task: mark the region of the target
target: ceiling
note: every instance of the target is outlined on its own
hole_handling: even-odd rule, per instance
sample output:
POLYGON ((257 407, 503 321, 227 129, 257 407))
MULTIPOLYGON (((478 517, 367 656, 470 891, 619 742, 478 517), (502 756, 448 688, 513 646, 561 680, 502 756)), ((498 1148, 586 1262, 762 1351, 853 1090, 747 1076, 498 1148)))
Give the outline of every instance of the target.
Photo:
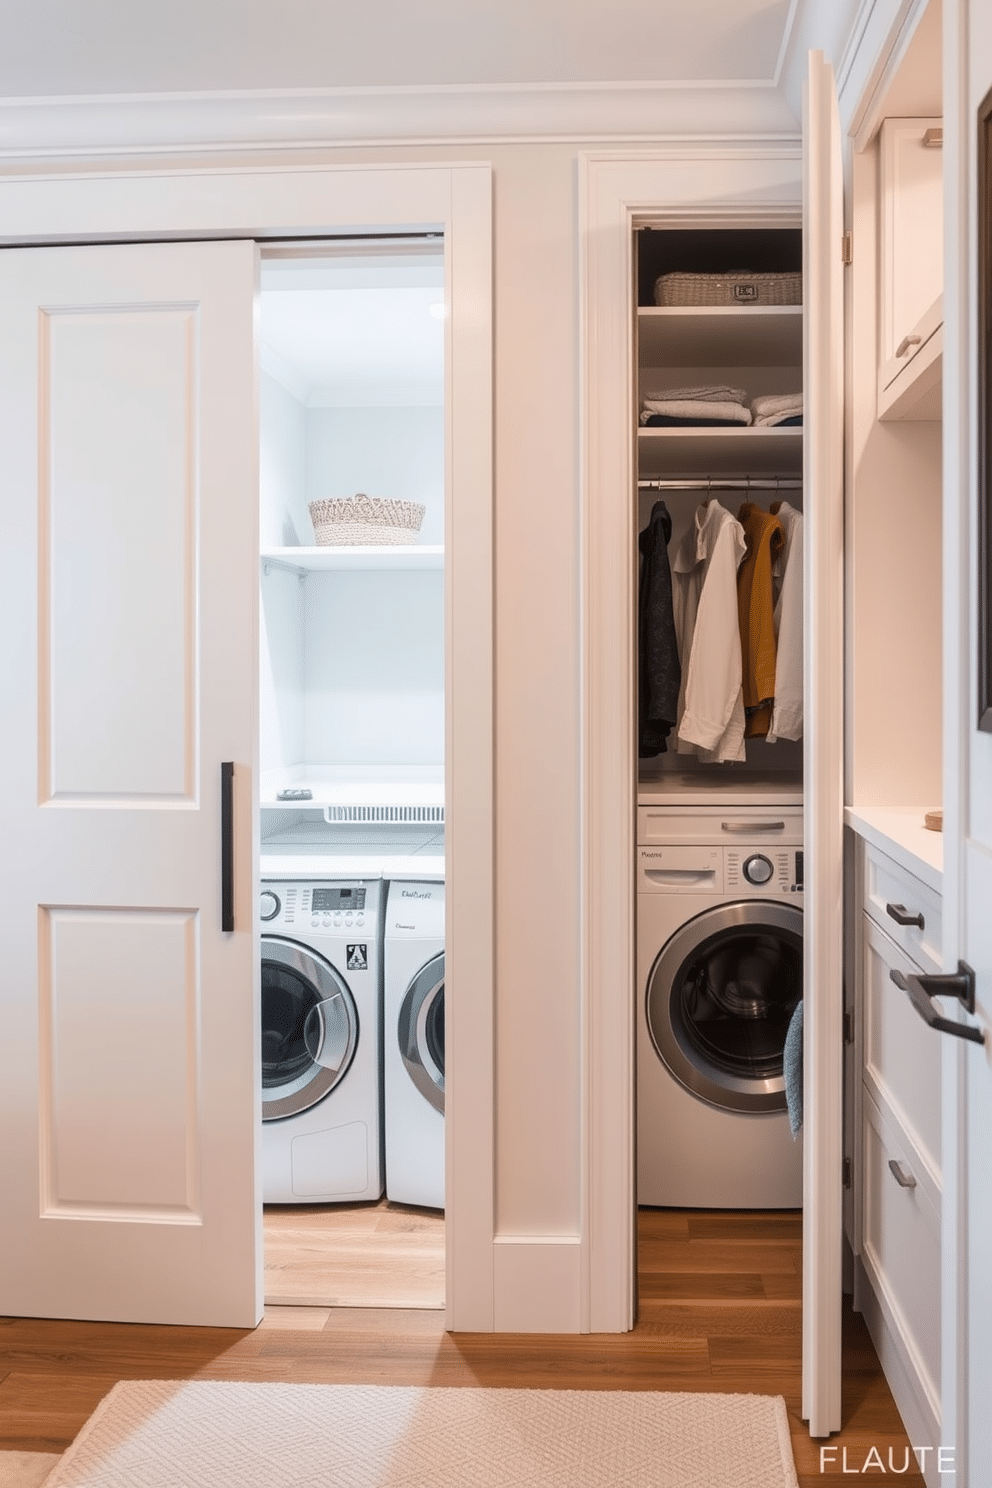
POLYGON ((260 342, 262 367, 305 407, 389 407, 442 405, 444 394, 444 289, 443 256, 438 246, 401 244, 391 251, 384 243, 375 250, 369 245, 351 252, 329 252, 320 258, 264 257, 262 262, 260 342))
POLYGON ((175 0, 164 6, 137 0, 0 0, 0 99, 337 88, 568 87, 608 84, 777 86, 787 54, 799 34, 849 21, 854 0, 418 0, 416 6, 399 0, 175 0))

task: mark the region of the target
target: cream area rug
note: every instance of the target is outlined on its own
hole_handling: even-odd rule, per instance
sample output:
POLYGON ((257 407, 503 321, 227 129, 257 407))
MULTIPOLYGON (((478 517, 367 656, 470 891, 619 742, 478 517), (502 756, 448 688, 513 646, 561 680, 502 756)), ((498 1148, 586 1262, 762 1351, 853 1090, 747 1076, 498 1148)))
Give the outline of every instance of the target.
POLYGON ((293 1488, 306 1484, 327 1488, 797 1488, 786 1410, 782 1397, 678 1393, 282 1384, 269 1382, 119 1382, 103 1401, 45 1482, 45 1488, 293 1488))

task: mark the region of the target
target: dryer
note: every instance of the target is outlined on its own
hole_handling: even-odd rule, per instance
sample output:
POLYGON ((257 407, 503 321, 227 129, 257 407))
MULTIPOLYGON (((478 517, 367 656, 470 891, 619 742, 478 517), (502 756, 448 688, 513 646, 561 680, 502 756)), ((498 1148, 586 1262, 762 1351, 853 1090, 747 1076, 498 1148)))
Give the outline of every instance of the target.
POLYGON ((697 807, 672 813, 639 810, 637 861, 637 1197, 641 1205, 701 1208, 799 1208, 802 1204, 802 1141, 792 1139, 786 1107, 783 1050, 788 1023, 803 990, 802 808, 697 807))
POLYGON ((379 1199, 384 1189, 381 1114, 381 1019, 380 944, 382 884, 372 879, 261 882, 261 990, 263 1202, 271 1203, 323 1203, 379 1199))
POLYGON ((384 1087, 386 1194, 391 1201, 443 1209, 445 1188, 445 995, 445 883, 395 880, 389 882, 383 946, 384 972, 384 1087))

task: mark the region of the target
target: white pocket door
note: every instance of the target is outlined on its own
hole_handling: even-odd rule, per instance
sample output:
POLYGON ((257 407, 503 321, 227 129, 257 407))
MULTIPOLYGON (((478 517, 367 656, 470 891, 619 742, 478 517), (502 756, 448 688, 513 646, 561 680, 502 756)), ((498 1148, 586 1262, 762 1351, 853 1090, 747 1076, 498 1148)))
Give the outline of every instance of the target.
POLYGON ((260 1243, 254 1149, 259 1108, 257 952, 252 888, 257 577, 255 350, 256 244, 241 242, 8 250, 0 254, 0 631, 4 655, 0 763, 2 1010, 5 1058, 0 1090, 0 1314, 253 1326, 260 1314, 260 1243), (221 763, 235 765, 224 813, 221 763))

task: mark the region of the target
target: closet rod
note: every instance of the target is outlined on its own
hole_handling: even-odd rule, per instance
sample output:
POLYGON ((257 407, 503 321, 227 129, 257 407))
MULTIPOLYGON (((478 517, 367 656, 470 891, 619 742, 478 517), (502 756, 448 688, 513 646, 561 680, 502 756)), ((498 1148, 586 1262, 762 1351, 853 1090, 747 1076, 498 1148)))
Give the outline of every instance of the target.
POLYGON ((801 489, 803 484, 802 480, 785 478, 733 477, 703 479, 646 479, 638 481, 638 489, 665 490, 711 490, 742 489, 801 489))

